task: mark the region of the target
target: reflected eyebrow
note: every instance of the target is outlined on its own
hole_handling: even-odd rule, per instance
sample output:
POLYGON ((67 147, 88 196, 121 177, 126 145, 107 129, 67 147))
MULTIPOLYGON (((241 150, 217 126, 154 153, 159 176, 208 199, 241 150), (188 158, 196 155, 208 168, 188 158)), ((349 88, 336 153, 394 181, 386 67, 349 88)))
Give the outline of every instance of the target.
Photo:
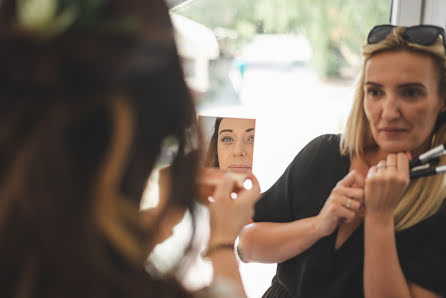
POLYGON ((231 129, 225 129, 221 130, 219 134, 222 134, 224 132, 233 132, 233 130, 231 129))
POLYGON ((245 131, 247 132, 253 131, 256 129, 254 128, 250 128, 245 131))

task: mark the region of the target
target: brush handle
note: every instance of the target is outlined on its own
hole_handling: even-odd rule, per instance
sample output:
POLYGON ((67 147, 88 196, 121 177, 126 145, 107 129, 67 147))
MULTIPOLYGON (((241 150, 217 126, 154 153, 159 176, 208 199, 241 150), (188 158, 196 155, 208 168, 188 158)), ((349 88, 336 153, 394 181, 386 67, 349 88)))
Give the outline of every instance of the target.
POLYGON ((430 168, 418 170, 414 171, 410 173, 410 179, 415 179, 417 178, 429 176, 444 173, 446 173, 446 165, 445 165, 434 168, 430 168))
POLYGON ((414 171, 410 173, 410 179, 415 179, 417 178, 429 176, 437 174, 437 173, 435 170, 435 168, 426 168, 428 169, 423 169, 414 171))

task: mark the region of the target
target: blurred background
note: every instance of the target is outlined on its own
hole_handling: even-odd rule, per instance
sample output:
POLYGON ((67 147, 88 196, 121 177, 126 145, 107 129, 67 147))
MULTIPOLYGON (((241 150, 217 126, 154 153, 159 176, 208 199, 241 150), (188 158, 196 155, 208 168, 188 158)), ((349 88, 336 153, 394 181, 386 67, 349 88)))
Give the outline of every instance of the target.
MULTIPOLYGON (((175 30, 176 39, 187 82, 195 96, 196 107, 199 115, 256 118, 256 129, 253 170, 260 182, 262 191, 267 190, 279 177, 297 153, 312 139, 321 134, 341 132, 350 108, 356 78, 360 65, 360 46, 365 42, 368 32, 374 25, 390 23, 392 0, 386 0, 229 0, 191 0, 187 1, 171 1, 171 15, 175 30)), ((269 286, 276 269, 276 264, 241 264, 242 279, 249 297, 260 297, 269 286)), ((172 260, 179 256, 185 241, 190 233, 190 218, 188 214, 174 230, 174 236, 159 246, 151 257, 157 261, 160 267, 167 269, 172 260)), ((195 264, 184 277, 185 284, 192 289, 209 283, 212 270, 209 264, 198 257, 195 264)), ((197 247, 203 244, 207 236, 207 216, 205 208, 199 207, 197 247)))
POLYGON ((392 4, 390 0, 366 0, 362 1, 346 0, 243 0, 193 0, 184 2, 170 11, 176 32, 178 48, 182 59, 187 82, 194 92, 198 112, 202 115, 240 115, 240 110, 256 115, 257 121, 254 169, 264 191, 275 181, 299 150, 312 139, 320 134, 341 132, 350 106, 355 81, 360 65, 360 47, 365 40, 368 32, 374 25, 390 22, 392 4))

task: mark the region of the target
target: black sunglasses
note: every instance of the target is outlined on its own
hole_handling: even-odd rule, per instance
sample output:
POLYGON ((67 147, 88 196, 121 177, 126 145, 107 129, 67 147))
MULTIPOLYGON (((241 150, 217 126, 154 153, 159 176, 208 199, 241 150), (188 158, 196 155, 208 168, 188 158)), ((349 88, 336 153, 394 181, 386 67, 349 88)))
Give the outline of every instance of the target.
MULTIPOLYGON (((425 46, 428 46, 434 44, 440 34, 446 51, 445 30, 441 27, 430 25, 416 25, 418 26, 405 27, 405 30, 403 34, 403 38, 409 42, 425 46)), ((367 40, 367 44, 374 44, 378 43, 386 38, 393 30, 393 28, 397 26, 389 25, 379 25, 372 28, 368 35, 367 40)))

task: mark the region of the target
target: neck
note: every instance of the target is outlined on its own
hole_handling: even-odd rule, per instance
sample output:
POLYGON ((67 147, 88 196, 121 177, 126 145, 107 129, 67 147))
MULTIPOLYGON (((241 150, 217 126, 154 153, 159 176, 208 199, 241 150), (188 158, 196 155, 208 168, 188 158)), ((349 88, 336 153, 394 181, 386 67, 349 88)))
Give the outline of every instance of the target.
MULTIPOLYGON (((378 164, 378 162, 382 160, 386 161, 387 160, 387 156, 392 153, 398 153, 396 152, 387 152, 378 148, 376 148, 365 152, 364 158, 364 162, 367 163, 368 167, 374 166, 378 164)), ((411 154, 413 154, 412 151, 411 154)))
MULTIPOLYGON (((377 148, 366 151, 366 152, 364 156, 364 160, 368 165, 370 167, 377 164, 379 161, 387 159, 387 155, 391 153, 398 153, 396 152, 387 152, 377 148)), ((415 150, 409 151, 405 151, 410 153, 412 157, 412 158, 416 157, 430 149, 429 148, 429 144, 431 143, 427 143, 422 146, 418 148, 415 150)))
POLYGON ((368 165, 369 169, 371 166, 376 165, 379 161, 384 160, 386 160, 388 153, 378 148, 374 148, 366 151, 364 155, 364 162, 368 165))

